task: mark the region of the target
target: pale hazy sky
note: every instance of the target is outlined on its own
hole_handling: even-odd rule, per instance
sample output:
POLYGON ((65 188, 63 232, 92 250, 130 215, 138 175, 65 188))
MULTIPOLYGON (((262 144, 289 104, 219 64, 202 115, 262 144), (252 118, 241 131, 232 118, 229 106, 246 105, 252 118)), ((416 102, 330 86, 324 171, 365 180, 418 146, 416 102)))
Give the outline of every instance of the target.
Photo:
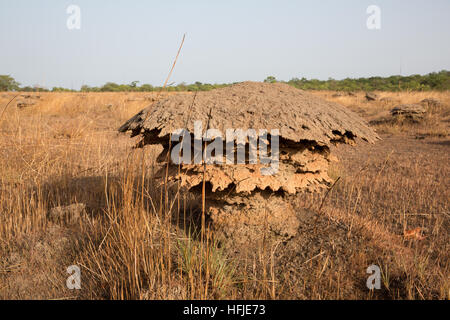
POLYGON ((423 74, 444 69, 450 70, 450 0, 378 0, 244 1, 221 1, 207 0, 203 1, 85 0, 0 0, 0 74, 10 74, 23 85, 41 84, 48 87, 61 86, 78 89, 82 84, 99 86, 108 81, 126 83, 136 80, 154 85, 161 85, 169 71, 183 34, 187 33, 185 43, 171 80, 177 83, 198 81, 216 83, 250 80, 261 81, 270 74, 283 81, 298 77, 326 79, 330 77, 337 79, 348 77, 384 76, 395 74, 423 74), (366 25, 367 16, 366 10, 369 5, 378 5, 381 10, 381 30, 369 30, 366 25), (65 24, 69 16, 65 11, 71 3, 81 8, 81 29, 69 30, 65 24))

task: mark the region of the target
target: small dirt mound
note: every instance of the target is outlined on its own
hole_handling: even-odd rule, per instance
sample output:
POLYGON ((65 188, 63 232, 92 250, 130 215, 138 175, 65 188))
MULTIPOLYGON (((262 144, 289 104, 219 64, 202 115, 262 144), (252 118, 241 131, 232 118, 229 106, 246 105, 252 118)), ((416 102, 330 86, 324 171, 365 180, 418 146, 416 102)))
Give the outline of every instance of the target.
POLYGON ((430 107, 441 107, 443 105, 441 101, 437 99, 431 98, 426 98, 421 101, 421 104, 430 107))
POLYGON ((18 102, 17 100, 16 107, 20 109, 30 107, 35 105, 36 103, 35 101, 31 100, 19 100, 18 102))
POLYGON ((378 99, 378 95, 374 93, 370 92, 366 92, 365 98, 366 96, 367 101, 374 101, 378 99))
POLYGON ((394 117, 403 117, 410 120, 417 121, 423 118, 426 111, 424 107, 418 104, 403 104, 395 107, 391 110, 391 115, 394 117))

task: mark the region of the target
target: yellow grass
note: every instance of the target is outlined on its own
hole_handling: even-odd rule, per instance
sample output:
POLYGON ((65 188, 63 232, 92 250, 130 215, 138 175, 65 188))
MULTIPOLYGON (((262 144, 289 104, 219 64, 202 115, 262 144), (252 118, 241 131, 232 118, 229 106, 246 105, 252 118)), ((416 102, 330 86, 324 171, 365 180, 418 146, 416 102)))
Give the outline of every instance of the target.
POLYGON ((419 135, 441 136, 445 136, 449 133, 450 112, 450 92, 375 92, 379 97, 378 101, 367 101, 364 92, 360 92, 356 93, 356 97, 345 95, 338 97, 332 97, 335 92, 325 91, 317 91, 316 94, 330 100, 344 105, 363 116, 368 121, 372 121, 390 117, 389 111, 398 104, 420 104, 421 101, 427 98, 431 98, 436 99, 442 102, 442 107, 433 108, 429 108, 425 117, 425 121, 420 126, 404 126, 397 124, 393 126, 388 124, 380 125, 377 128, 380 133, 389 133, 414 132, 419 135), (383 98, 389 98, 393 101, 385 102, 379 100, 383 98))

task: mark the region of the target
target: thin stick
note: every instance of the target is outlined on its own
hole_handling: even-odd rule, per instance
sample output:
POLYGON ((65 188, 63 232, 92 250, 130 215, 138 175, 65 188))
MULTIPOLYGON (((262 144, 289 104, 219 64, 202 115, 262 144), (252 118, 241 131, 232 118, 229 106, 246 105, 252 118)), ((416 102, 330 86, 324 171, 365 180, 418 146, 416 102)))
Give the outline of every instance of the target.
MULTIPOLYGON (((189 121, 190 121, 190 117, 191 111, 193 108, 198 91, 197 90, 194 94, 193 100, 189 109, 187 117, 185 121, 184 129, 185 127, 186 129, 189 121)), ((178 195, 178 209, 177 222, 177 226, 179 226, 179 221, 180 203, 180 199, 178 195)), ((181 173, 181 164, 180 153, 179 155, 178 174, 180 177, 181 173)), ((180 179, 177 179, 178 193, 180 190, 180 179)), ((183 147, 184 143, 184 133, 181 138, 181 144, 183 147)), ((185 221, 183 230, 186 231, 185 225, 185 221)), ((184 222, 185 220, 185 209, 184 211, 184 222)), ((183 153, 186 150, 182 150, 183 153)))
MULTIPOLYGON (((157 102, 159 98, 159 97, 161 93, 167 85, 168 82, 172 74, 178 59, 180 53, 183 46, 186 34, 184 34, 181 43, 174 61, 171 69, 161 89, 158 93, 156 99, 157 102)), ((144 121, 146 120, 150 113, 147 113, 146 117, 144 121)))
POLYGON ((14 96, 6 105, 3 110, 1 115, 0 116, 0 120, 1 120, 8 106, 16 97, 20 95, 21 94, 18 94, 14 96))
POLYGON ((318 211, 319 215, 321 212, 321 210, 324 204, 327 197, 330 192, 334 187, 340 179, 342 177, 338 177, 331 187, 331 188, 327 190, 327 192, 322 200, 321 204, 318 211))
MULTIPOLYGON (((201 220, 202 226, 202 232, 201 230, 202 236, 202 241, 204 236, 205 220, 206 198, 205 200, 206 194, 206 188, 205 190, 206 184, 206 146, 207 148, 206 141, 204 145, 203 158, 203 171, 202 192, 202 222, 201 220)), ((206 131, 208 131, 211 117, 212 110, 211 108, 209 112, 207 124, 206 131)))
MULTIPOLYGON (((202 261, 202 256, 204 251, 205 229, 205 215, 206 199, 205 201, 206 193, 206 157, 206 141, 204 144, 204 149, 202 153, 203 169, 202 193, 202 205, 201 226, 200 253, 200 261, 202 261)), ((201 265, 200 263, 199 278, 199 286, 201 290, 202 280, 202 272, 201 265)), ((211 116, 212 109, 211 108, 208 117, 206 131, 207 132, 209 128, 209 124, 211 116)), ((208 285, 206 282, 206 286, 208 285)), ((207 291, 205 291, 206 295, 207 291)), ((200 294, 202 294, 201 291, 200 294)))
MULTIPOLYGON (((174 69, 180 53, 185 39, 186 34, 184 34, 181 43, 174 61, 171 69, 161 89, 158 93, 156 97, 156 101, 158 101, 160 95, 163 89, 166 87, 169 80, 172 74, 174 69)), ((145 122, 150 114, 150 112, 148 112, 145 117, 144 122, 145 122)))
POLYGON ((342 177, 338 177, 333 184, 327 191, 327 192, 322 200, 321 204, 318 211, 315 219, 313 225, 314 223, 314 234, 316 233, 317 229, 317 222, 322 212, 322 208, 328 196, 331 191, 335 186, 340 179, 342 177))
POLYGON ((179 48, 175 59, 169 74, 168 75, 164 83, 163 88, 165 88, 167 84, 168 80, 169 80, 172 73, 176 64, 178 57, 181 51, 182 47, 184 43, 186 33, 185 35, 184 33, 182 40, 182 41, 179 48))

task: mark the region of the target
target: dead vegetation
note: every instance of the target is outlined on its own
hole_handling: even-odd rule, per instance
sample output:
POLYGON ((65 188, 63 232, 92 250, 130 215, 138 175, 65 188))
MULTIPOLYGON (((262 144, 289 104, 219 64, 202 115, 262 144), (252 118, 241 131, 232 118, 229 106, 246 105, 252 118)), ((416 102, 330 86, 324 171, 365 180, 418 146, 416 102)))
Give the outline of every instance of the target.
MULTIPOLYGON (((203 242, 198 217, 202 215, 196 199, 184 192, 178 193, 156 184, 154 178, 160 166, 156 161, 158 146, 131 150, 136 142, 115 132, 119 126, 151 101, 144 94, 108 93, 43 93, 32 107, 19 109, 10 104, 0 120, 0 299, 31 298, 71 299, 88 298, 122 299, 231 298, 256 299, 262 298, 369 299, 449 299, 449 197, 448 135, 450 97, 448 93, 378 93, 380 99, 368 102, 364 93, 332 97, 333 92, 318 92, 313 93, 344 105, 369 121, 390 117, 390 110, 399 104, 421 103, 426 98, 438 99, 440 104, 427 104, 424 119, 417 123, 382 122, 373 125, 383 140, 373 145, 342 146, 335 150, 340 162, 333 162, 329 174, 339 180, 327 194, 304 193, 293 196, 289 201, 299 220, 298 234, 289 241, 270 244, 262 239, 248 255, 237 257, 222 247, 206 229, 203 242), (60 207, 57 211, 72 204, 85 204, 85 211, 75 223, 49 218, 50 209, 60 207), (369 291, 366 286, 367 266, 378 264, 382 271, 382 290, 369 291), (80 265, 82 290, 69 290, 66 286, 69 265, 80 265)), ((0 99, 2 107, 10 100, 10 93, 0 99)))

